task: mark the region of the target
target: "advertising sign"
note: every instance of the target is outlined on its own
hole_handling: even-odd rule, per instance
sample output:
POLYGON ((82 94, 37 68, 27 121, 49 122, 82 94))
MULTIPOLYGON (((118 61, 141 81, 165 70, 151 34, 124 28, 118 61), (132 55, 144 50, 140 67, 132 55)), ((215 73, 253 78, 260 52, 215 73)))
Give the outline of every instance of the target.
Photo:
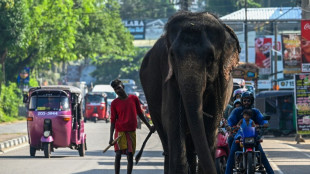
POLYGON ((286 74, 291 74, 300 73, 301 71, 301 50, 300 46, 301 36, 297 34, 283 34, 282 37, 283 49, 282 53, 283 57, 283 73, 286 74))
POLYGON ((297 123, 296 129, 298 134, 310 134, 310 74, 296 74, 295 77, 295 99, 297 123))
POLYGON ((272 39, 270 38, 256 38, 255 41, 255 64, 260 68, 259 70, 259 74, 262 75, 270 74, 271 72, 271 55, 272 43, 272 39))
POLYGON ((301 44, 302 62, 301 71, 304 72, 310 72, 310 20, 302 20, 301 23, 301 44))
POLYGON ((17 78, 17 82, 20 83, 25 84, 25 85, 29 84, 30 69, 29 67, 25 67, 19 74, 17 78))

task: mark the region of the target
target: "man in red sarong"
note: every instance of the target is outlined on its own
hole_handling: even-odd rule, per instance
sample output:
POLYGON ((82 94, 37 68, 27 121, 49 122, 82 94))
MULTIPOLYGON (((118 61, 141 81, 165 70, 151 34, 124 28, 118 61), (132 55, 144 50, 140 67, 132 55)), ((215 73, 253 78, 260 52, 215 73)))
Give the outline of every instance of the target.
POLYGON ((150 126, 150 125, 145 118, 141 109, 138 97, 134 95, 127 95, 124 89, 124 85, 120 80, 116 79, 111 82, 112 87, 118 96, 119 97, 112 101, 111 106, 111 118, 110 139, 109 144, 113 145, 112 144, 113 140, 113 134, 115 139, 120 136, 120 138, 114 145, 116 155, 115 158, 115 174, 120 174, 120 165, 121 155, 123 154, 127 155, 128 164, 127 165, 127 174, 131 174, 133 166, 133 156, 135 152, 136 146, 136 138, 137 118, 137 114, 139 117, 152 132, 156 131, 155 130, 154 126, 150 126), (115 128, 115 135, 114 133, 115 128))

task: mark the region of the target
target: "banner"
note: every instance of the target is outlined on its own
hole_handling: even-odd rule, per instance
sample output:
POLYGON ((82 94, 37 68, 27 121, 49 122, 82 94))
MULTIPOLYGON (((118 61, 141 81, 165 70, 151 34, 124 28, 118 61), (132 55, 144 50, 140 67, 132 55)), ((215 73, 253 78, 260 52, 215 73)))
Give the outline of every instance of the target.
POLYGON ((272 43, 272 39, 270 38, 256 38, 255 41, 255 64, 260 68, 259 70, 259 74, 261 75, 270 74, 271 72, 271 55, 272 43))
POLYGON ((25 85, 28 85, 29 83, 30 77, 29 79, 30 75, 30 69, 29 67, 25 67, 19 74, 17 78, 17 82, 20 84, 21 83, 25 85))
POLYGON ((310 20, 302 20, 301 23, 301 46, 302 58, 302 62, 301 71, 304 72, 310 72, 310 20))
POLYGON ((282 51, 283 59, 283 73, 286 74, 291 74, 300 73, 301 71, 301 47, 300 49, 301 36, 297 34, 283 34, 282 37, 282 43, 283 47, 282 51))
POLYGON ((297 123, 296 129, 298 134, 310 134, 310 85, 310 74, 296 74, 295 77, 295 94, 296 98, 295 99, 297 123))

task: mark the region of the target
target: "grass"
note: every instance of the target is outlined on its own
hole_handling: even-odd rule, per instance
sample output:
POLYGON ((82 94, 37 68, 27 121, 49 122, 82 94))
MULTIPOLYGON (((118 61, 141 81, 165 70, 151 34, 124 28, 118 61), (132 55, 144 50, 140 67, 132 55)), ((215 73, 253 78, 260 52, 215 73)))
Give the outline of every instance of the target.
POLYGON ((5 116, 7 115, 3 115, 1 116, 0 117, 0 123, 13 122, 22 121, 26 120, 26 117, 22 116, 15 117, 5 116))

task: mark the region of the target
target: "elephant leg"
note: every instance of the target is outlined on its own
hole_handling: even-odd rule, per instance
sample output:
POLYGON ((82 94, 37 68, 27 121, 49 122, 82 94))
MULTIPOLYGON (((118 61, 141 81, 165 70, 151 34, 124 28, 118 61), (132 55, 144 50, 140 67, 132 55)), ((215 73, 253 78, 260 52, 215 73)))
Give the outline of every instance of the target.
POLYGON ((215 118, 205 118, 205 123, 207 123, 206 128, 206 135, 209 140, 214 140, 208 142, 209 144, 210 151, 212 155, 213 160, 215 163, 215 159, 216 143, 216 139, 217 129, 219 122, 216 116, 213 117, 215 118))
MULTIPOLYGON (((167 174, 168 172, 169 167, 168 152, 168 146, 167 135, 164 130, 163 128, 160 111, 162 110, 160 109, 157 108, 157 109, 153 110, 150 109, 150 113, 152 118, 152 121, 155 127, 160 139, 161 139, 162 145, 164 152, 163 154, 165 159, 164 160, 164 173, 167 174)), ((151 108, 155 108, 157 107, 148 107, 151 108)), ((158 104, 159 106, 161 105, 159 104, 158 104)))
POLYGON ((181 106, 180 102, 181 102, 179 93, 178 88, 174 83, 169 81, 163 90, 162 119, 163 119, 164 129, 167 130, 168 144, 169 153, 168 151, 169 159, 169 174, 176 174, 174 173, 183 174, 187 174, 188 168, 186 155, 185 134, 185 127, 184 125, 185 119, 182 115, 180 106, 181 106))

